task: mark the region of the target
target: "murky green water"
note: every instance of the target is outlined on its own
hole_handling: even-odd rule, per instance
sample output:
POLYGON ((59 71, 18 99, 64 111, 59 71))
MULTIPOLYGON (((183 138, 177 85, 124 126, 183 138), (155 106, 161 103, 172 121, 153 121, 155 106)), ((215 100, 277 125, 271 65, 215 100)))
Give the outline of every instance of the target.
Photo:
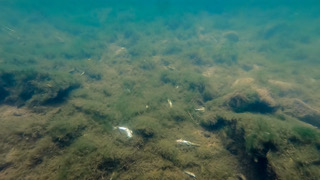
POLYGON ((252 1, 243 2, 159 0, 149 1, 51 1, 12 1, 0 0, 0 179, 215 179, 219 180, 320 179, 320 95, 318 91, 320 84, 320 4, 316 1, 252 1))

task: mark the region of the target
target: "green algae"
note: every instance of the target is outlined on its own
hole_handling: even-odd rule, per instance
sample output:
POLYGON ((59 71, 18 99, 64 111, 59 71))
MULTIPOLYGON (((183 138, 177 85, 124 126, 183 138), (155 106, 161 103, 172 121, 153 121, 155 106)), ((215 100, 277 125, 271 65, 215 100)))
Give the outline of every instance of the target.
MULTIPOLYGON (((109 10, 104 14, 101 8, 100 13, 88 12, 90 17, 101 17, 96 21, 85 18, 85 22, 91 25, 82 30, 81 17, 69 17, 68 21, 76 20, 74 25, 66 23, 61 27, 46 26, 50 33, 57 34, 47 39, 42 27, 38 29, 39 35, 31 36, 7 46, 1 58, 0 86, 1 122, 0 177, 11 179, 27 178, 34 179, 182 179, 190 178, 182 171, 187 170, 196 174, 198 179, 265 179, 305 179, 319 177, 319 130, 303 123, 296 118, 305 118, 291 112, 293 108, 287 98, 300 98, 313 113, 319 106, 316 95, 318 76, 317 68, 305 64, 298 61, 314 61, 316 42, 294 30, 284 37, 285 32, 297 24, 276 23, 266 29, 249 23, 245 28, 239 22, 243 15, 227 19, 221 14, 189 14, 183 22, 176 20, 183 16, 175 16, 170 22, 159 17, 150 23, 143 21, 132 24, 132 10, 122 14, 109 10), (184 139, 200 144, 200 147, 190 147, 177 144, 176 139, 184 139), (133 137, 129 138, 114 126, 125 126, 133 131, 133 137), (28 47, 15 55, 15 46, 22 47, 23 42, 28 42, 28 47), (11 107, 6 109, 5 105, 17 106, 24 110, 24 114, 11 107), (297 69, 297 65, 305 67, 309 70, 297 69), (261 89, 269 96, 260 96, 261 89), (195 110, 204 106, 204 111, 195 110), (275 100, 278 104, 272 104, 270 100, 275 100), (247 32, 242 29, 249 29, 253 34, 247 32), (102 15, 110 15, 112 20, 102 15), (112 22, 110 26, 102 22, 112 22), (40 45, 49 43, 45 48, 40 45), (171 108, 167 100, 172 102, 171 108)), ((27 20, 22 19, 22 26, 27 20)), ((313 121, 316 116, 309 116, 313 121)))
POLYGON ((292 129, 294 133, 294 137, 298 139, 297 140, 303 144, 310 144, 319 143, 320 141, 320 136, 319 132, 315 129, 311 127, 295 126, 297 127, 293 127, 292 129))

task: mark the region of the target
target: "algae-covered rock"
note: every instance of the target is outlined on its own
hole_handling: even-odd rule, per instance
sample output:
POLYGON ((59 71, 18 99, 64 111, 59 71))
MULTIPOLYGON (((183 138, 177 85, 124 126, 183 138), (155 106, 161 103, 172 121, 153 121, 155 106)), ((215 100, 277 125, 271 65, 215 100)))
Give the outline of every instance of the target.
POLYGON ((105 157, 105 159, 104 157, 100 163, 99 162, 98 169, 105 172, 107 173, 105 174, 111 174, 111 173, 119 168, 121 164, 121 159, 117 158, 105 157))
POLYGON ((204 128, 210 131, 219 130, 225 127, 225 126, 229 126, 236 121, 235 119, 221 115, 222 114, 211 113, 207 113, 209 114, 204 115, 201 121, 200 120, 200 125, 204 128))
POLYGON ((286 99, 283 103, 284 112, 287 114, 297 118, 303 121, 319 128, 320 128, 320 112, 306 103, 299 99, 295 98, 293 99, 286 99))
POLYGON ((63 127, 63 125, 59 126, 57 126, 52 128, 51 131, 52 140, 59 148, 63 148, 71 145, 76 139, 82 135, 82 131, 84 131, 86 127, 84 126, 72 127, 68 129, 68 127, 63 127))
POLYGON ((276 80, 269 79, 271 80, 268 80, 268 84, 269 82, 272 86, 273 85, 282 91, 282 92, 287 93, 295 90, 296 89, 296 85, 288 82, 276 80))
POLYGON ((170 109, 170 115, 171 119, 172 119, 177 122, 181 122, 186 120, 188 117, 187 113, 182 109, 178 108, 173 107, 175 108, 170 109))
POLYGON ((152 128, 146 127, 141 127, 137 129, 136 132, 141 135, 145 138, 152 138, 154 135, 154 130, 152 128))
POLYGON ((254 90, 247 90, 233 93, 228 96, 225 104, 232 110, 235 112, 240 113, 245 112, 266 113, 272 113, 276 111, 278 107, 275 101, 269 94, 267 90, 263 89, 256 89, 254 90))
POLYGON ((167 140, 161 140, 157 145, 155 148, 156 152, 163 158, 174 163, 177 163, 178 161, 178 150, 177 150, 172 142, 167 140))
POLYGON ((158 120, 152 117, 144 116, 138 116, 132 121, 133 127, 136 133, 143 137, 144 139, 148 139, 153 138, 156 136, 159 131, 160 123, 159 125, 158 120))
POLYGON ((20 106, 27 105, 30 107, 41 105, 49 105, 63 102, 68 96, 70 92, 74 89, 79 87, 80 85, 75 79, 68 75, 49 74, 49 73, 33 71, 34 70, 27 70, 21 71, 15 70, 17 71, 4 71, 0 72, 0 103, 2 102, 9 105, 20 106))
POLYGON ((320 143, 320 133, 317 128, 310 127, 304 126, 297 126, 297 125, 293 127, 292 130, 293 135, 289 138, 290 143, 300 145, 310 144, 314 144, 319 147, 320 143))
POLYGON ((257 177, 264 177, 267 179, 309 179, 304 175, 307 174, 313 179, 319 176, 319 171, 315 170, 319 165, 320 158, 319 154, 320 134, 318 129, 311 127, 300 122, 295 119, 290 119, 282 120, 277 118, 277 115, 270 115, 246 113, 238 114, 238 119, 235 119, 235 123, 227 124, 223 129, 227 131, 227 136, 233 140, 226 139, 224 142, 227 149, 233 154, 238 156, 250 166, 257 177))

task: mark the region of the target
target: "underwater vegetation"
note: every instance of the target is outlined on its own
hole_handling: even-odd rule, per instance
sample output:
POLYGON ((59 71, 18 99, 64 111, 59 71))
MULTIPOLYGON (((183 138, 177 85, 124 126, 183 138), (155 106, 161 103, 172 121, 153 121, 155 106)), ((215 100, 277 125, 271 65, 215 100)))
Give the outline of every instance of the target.
POLYGON ((61 74, 62 75, 50 75, 46 73, 37 72, 33 70, 11 71, 4 71, 0 72, 1 95, 1 102, 5 104, 16 106, 21 107, 19 106, 27 105, 31 107, 41 105, 61 103, 65 100, 71 91, 79 87, 81 85, 71 78, 65 77, 61 74))
POLYGON ((245 112, 269 113, 276 112, 277 108, 272 99, 267 99, 262 96, 258 91, 251 91, 250 93, 250 90, 246 92, 237 92, 231 96, 227 103, 227 107, 228 105, 233 111, 238 113, 245 112))
MULTIPOLYGON (((110 6, 93 3, 94 9, 67 4, 63 14, 41 9, 26 16, 19 6, 17 10, 6 9, 11 3, 0 3, 5 11, 0 13, 9 13, 11 18, 1 18, 0 35, 0 179, 220 179, 235 180, 318 179, 320 163, 320 105, 318 93, 320 76, 318 65, 319 26, 315 19, 302 16, 291 8, 267 10, 258 8, 251 11, 219 9, 222 3, 217 3, 214 9, 208 6, 207 11, 183 13, 174 8, 183 8, 182 4, 176 5, 170 1, 158 2, 159 7, 148 6, 148 11, 142 11, 142 7, 127 9, 125 5, 110 1, 110 6), (283 12, 285 16, 277 17, 274 12, 283 12), (290 18, 301 16, 296 22, 290 18), (301 23, 307 27, 302 33, 301 23), (150 17, 151 11, 160 12, 150 17)), ((59 10, 61 2, 50 2, 59 10)), ((31 8, 35 3, 25 7, 31 8)), ((137 3, 131 2, 132 7, 137 3)))

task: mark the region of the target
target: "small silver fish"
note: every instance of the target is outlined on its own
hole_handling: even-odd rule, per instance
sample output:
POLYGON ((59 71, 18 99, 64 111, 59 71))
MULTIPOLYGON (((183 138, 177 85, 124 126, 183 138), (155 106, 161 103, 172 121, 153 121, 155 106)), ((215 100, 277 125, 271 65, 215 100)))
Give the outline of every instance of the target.
POLYGON ((125 132, 126 133, 128 138, 132 138, 133 134, 132 130, 129 129, 125 127, 116 126, 118 127, 114 127, 114 129, 118 129, 125 132))
POLYGON ((175 141, 179 144, 184 144, 190 146, 201 146, 198 144, 192 143, 192 142, 181 139, 179 139, 175 141))
POLYGON ((193 178, 196 178, 195 174, 189 171, 184 170, 186 171, 183 172, 193 178))

